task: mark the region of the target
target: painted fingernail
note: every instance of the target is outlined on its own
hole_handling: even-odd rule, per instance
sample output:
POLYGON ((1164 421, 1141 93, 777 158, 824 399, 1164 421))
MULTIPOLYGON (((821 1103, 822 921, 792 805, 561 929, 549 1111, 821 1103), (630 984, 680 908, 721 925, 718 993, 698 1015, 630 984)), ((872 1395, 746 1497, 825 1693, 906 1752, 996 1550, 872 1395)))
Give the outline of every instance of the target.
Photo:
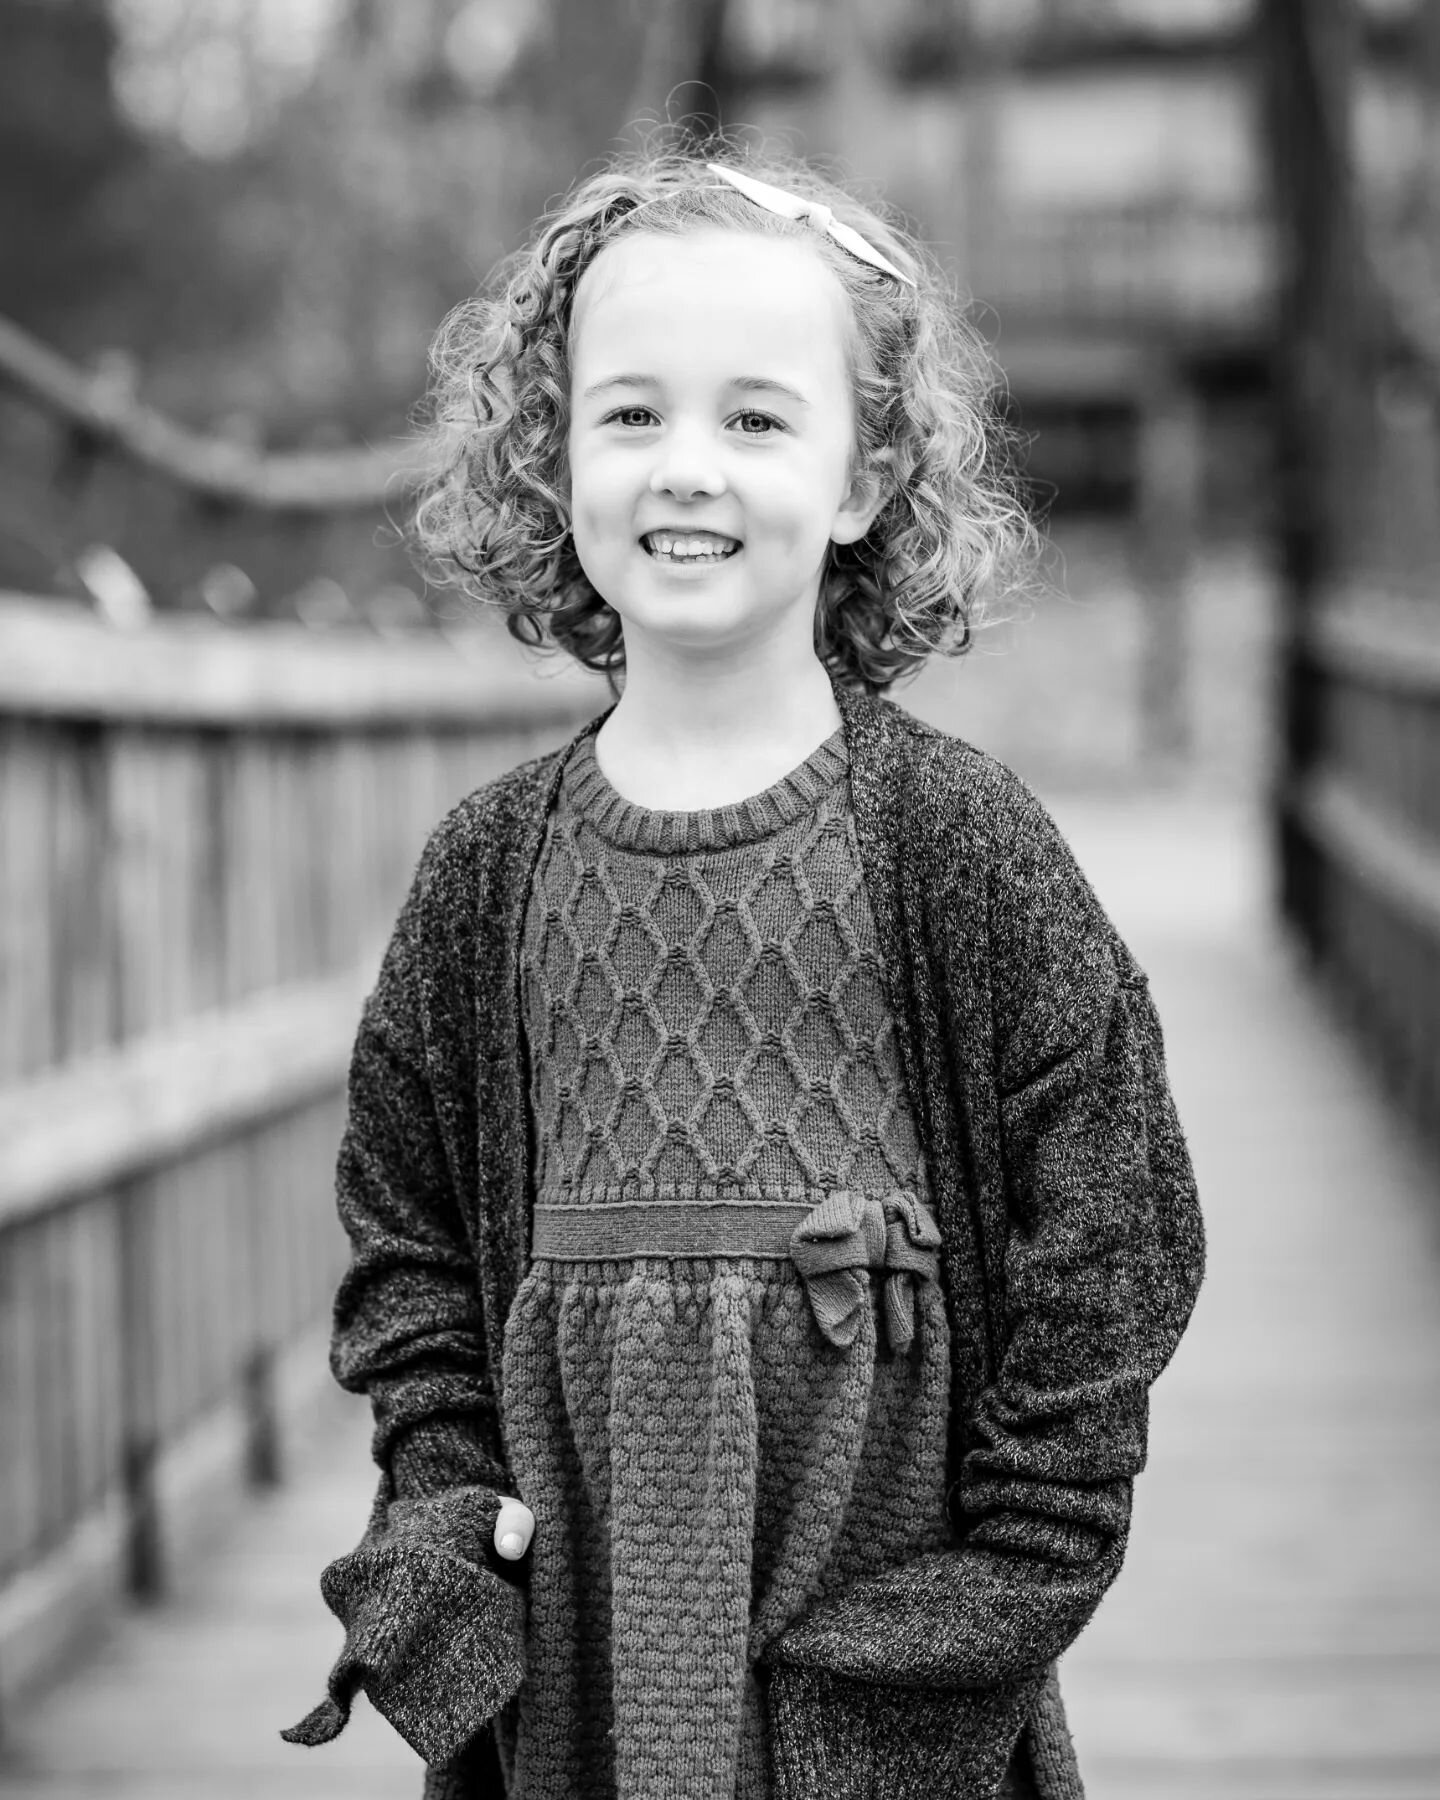
POLYGON ((515 1532, 510 1532, 503 1535, 500 1540, 499 1547, 502 1552, 511 1557, 517 1557, 524 1553, 524 1541, 521 1535, 515 1532))

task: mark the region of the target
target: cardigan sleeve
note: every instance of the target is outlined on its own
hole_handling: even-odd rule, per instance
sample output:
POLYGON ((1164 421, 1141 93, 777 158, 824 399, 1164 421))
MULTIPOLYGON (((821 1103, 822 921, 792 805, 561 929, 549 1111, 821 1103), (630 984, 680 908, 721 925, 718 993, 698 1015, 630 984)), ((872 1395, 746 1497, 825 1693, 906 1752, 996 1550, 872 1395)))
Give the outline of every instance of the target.
MULTIPOLYGON (((771 1646, 772 1699, 782 1740, 788 1708, 796 1731, 816 1734, 808 1763, 838 1770, 865 1762, 869 1686, 906 1720, 906 1752, 929 1781, 962 1778, 965 1792, 991 1793, 1051 1663, 1075 1641, 1120 1569, 1128 1533, 1134 1476, 1145 1466, 1149 1385, 1171 1358, 1200 1290, 1205 1244, 1193 1173, 1166 1076, 1161 1029, 1145 979, 1110 926, 1052 824, 1042 813, 1040 827, 1011 849, 996 874, 990 921, 994 1032, 994 1104, 1009 1226, 1005 1260, 1005 1335, 994 1380, 979 1395, 951 1499, 958 1543, 856 1584, 801 1618, 771 1646)), ((890 1792, 877 1767, 853 1791, 890 1792)))
POLYGON ((350 1243, 350 1259, 335 1296, 330 1360, 335 1379, 348 1391, 368 1394, 374 1419, 372 1454, 382 1468, 390 1466, 400 1492, 427 1493, 468 1480, 500 1485, 506 1478, 474 1256, 458 1199, 469 1161, 471 1040, 467 1017, 474 990, 463 956, 449 954, 450 925, 442 905, 456 903, 457 885, 450 876, 443 827, 430 841, 392 932, 373 991, 365 1002, 350 1065, 347 1118, 336 1169, 337 1211, 350 1243))
POLYGON ((372 1453, 382 1472, 362 1543, 321 1572, 321 1595, 347 1630, 322 1703, 281 1737, 312 1746, 333 1739, 345 1725, 357 1687, 429 1764, 457 1755, 516 1689, 522 1677, 523 1603, 516 1570, 495 1553, 492 1536, 502 1494, 508 1491, 473 1255, 457 1198, 464 1114, 467 986, 445 955, 446 925, 434 906, 436 887, 454 903, 455 887, 435 880, 443 835, 431 838, 385 951, 376 985, 364 1005, 350 1065, 348 1114, 336 1167, 337 1204, 351 1256, 335 1297, 330 1361, 335 1379, 348 1391, 369 1395, 374 1423, 372 1453))

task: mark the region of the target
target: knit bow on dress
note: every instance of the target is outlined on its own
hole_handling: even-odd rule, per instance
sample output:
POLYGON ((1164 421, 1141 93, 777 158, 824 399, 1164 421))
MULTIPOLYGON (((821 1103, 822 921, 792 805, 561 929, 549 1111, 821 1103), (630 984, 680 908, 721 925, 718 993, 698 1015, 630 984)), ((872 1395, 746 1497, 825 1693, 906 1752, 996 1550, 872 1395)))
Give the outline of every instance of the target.
POLYGON ((937 1280, 941 1234, 930 1209, 912 1192, 899 1189, 879 1199, 857 1193, 833 1191, 809 1213, 792 1234, 790 1255, 803 1279, 817 1323, 829 1342, 847 1348, 857 1336, 869 1286, 865 1270, 884 1270, 883 1305, 887 1341, 895 1353, 906 1353, 914 1337, 916 1288, 920 1282, 937 1280))

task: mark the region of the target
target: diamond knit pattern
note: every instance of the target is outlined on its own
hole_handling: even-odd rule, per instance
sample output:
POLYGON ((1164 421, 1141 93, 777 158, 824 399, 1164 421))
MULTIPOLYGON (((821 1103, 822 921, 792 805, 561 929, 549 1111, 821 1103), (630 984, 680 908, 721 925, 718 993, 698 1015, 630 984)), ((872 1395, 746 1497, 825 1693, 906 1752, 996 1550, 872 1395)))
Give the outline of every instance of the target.
MULTIPOLYGON (((502 1412, 515 1489, 537 1515, 531 1550, 525 1681, 497 1733, 510 1792, 522 1800, 767 1800, 776 1786, 768 1718, 755 1664, 811 1601, 950 1541, 944 1506, 951 1345, 939 1283, 920 1283, 914 1339, 902 1354, 884 1339, 870 1287, 854 1340, 843 1347, 823 1335, 789 1254, 671 1255, 658 1241, 639 1252, 578 1261, 536 1252, 506 1321, 502 1412)), ((925 1169, 904 1086, 851 816, 843 734, 837 733, 782 781, 736 806, 688 813, 650 811, 623 800, 603 774, 588 736, 568 761, 532 886, 521 951, 521 988, 530 1069, 537 1204, 607 1222, 656 1202, 657 1222, 680 1203, 711 1202, 815 1204, 837 1190, 877 1198, 904 1188, 925 1199, 925 1169)))
POLYGON ((699 814, 693 849, 680 849, 674 815, 630 807, 608 786, 588 737, 574 758, 540 870, 522 964, 528 1018, 541 1025, 534 1086, 540 1189, 552 1201, 616 1190, 680 1193, 714 1185, 775 1197, 833 1188, 918 1188, 922 1178, 917 1135, 900 1086, 897 1048, 846 802, 843 743, 838 733, 784 783, 740 807, 699 814))

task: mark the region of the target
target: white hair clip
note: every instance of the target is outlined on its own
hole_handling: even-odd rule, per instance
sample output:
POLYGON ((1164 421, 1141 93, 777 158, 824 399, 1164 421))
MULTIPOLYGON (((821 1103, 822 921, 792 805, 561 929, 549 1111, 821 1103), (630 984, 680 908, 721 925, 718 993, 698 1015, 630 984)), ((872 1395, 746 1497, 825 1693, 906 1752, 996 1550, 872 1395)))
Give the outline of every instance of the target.
POLYGON ((732 185, 754 203, 778 215, 808 224, 823 232, 857 258, 910 286, 916 286, 915 281, 879 253, 854 229, 836 220, 830 207, 760 181, 722 165, 707 163, 707 170, 732 185))

